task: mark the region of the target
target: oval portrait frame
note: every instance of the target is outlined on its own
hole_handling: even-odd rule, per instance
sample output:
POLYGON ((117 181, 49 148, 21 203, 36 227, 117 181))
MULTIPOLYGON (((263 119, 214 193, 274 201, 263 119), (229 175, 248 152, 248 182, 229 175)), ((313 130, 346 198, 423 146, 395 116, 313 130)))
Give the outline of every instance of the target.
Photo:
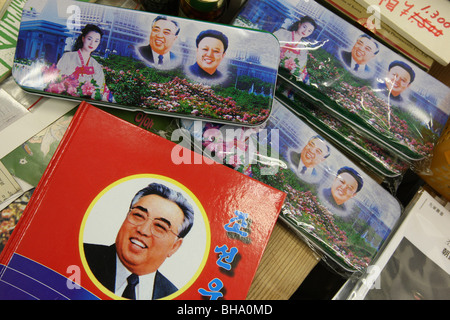
POLYGON ((163 263, 158 270, 162 273, 179 288, 176 292, 161 299, 168 300, 178 297, 190 287, 200 275, 206 264, 211 244, 211 235, 208 217, 202 205, 194 193, 178 181, 165 176, 154 174, 139 174, 125 177, 112 183, 102 190, 93 200, 86 211, 79 231, 79 248, 82 264, 89 278, 104 294, 113 299, 125 299, 113 293, 99 282, 92 272, 86 259, 84 249, 84 243, 91 243, 103 245, 110 245, 114 243, 118 230, 125 219, 132 199, 137 192, 151 183, 155 182, 163 184, 170 188, 182 193, 194 208, 194 223, 192 228, 183 240, 183 243, 177 252, 163 263), (180 264, 182 267, 183 272, 180 272, 180 264))

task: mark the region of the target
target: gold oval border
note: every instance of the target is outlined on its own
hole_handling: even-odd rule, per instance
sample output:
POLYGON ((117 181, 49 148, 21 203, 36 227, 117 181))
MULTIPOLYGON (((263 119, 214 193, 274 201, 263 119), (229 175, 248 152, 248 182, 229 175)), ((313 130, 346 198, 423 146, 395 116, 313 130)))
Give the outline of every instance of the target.
POLYGON ((194 201, 202 216, 205 224, 206 238, 205 252, 200 265, 193 277, 181 288, 174 293, 160 300, 170 300, 176 298, 188 289, 196 280, 200 275, 204 268, 208 257, 211 244, 211 232, 208 217, 202 205, 198 199, 187 187, 175 180, 162 175, 152 174, 137 174, 139 175, 134 175, 123 178, 111 184, 101 191, 94 199, 89 206, 83 218, 79 235, 79 248, 82 264, 90 279, 102 292, 111 298, 119 300, 124 300, 126 299, 115 294, 101 284, 92 273, 85 257, 83 242, 84 232, 87 219, 96 203, 108 192, 113 188, 120 184, 130 180, 139 179, 154 179, 166 181, 178 187, 188 194, 190 198, 194 201))

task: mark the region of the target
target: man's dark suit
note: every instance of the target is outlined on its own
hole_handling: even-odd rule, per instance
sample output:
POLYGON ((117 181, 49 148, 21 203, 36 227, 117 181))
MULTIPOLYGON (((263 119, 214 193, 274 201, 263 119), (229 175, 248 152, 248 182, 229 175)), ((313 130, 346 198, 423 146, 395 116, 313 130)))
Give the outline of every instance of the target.
MULTIPOLYGON (((138 48, 138 50, 142 57, 151 63, 157 63, 154 58, 153 55, 152 49, 149 44, 146 46, 142 46, 138 48)), ((172 64, 175 59, 176 61, 177 56, 174 53, 170 52, 170 64, 172 64)))
MULTIPOLYGON (((342 51, 341 54, 342 61, 344 62, 347 67, 351 68, 352 56, 351 52, 347 51, 342 51)), ((365 73, 368 73, 372 71, 368 65, 365 65, 364 70, 365 73)))
POLYGON ((200 67, 196 61, 194 64, 189 67, 190 72, 195 76, 198 77, 206 79, 219 79, 222 77, 222 73, 218 70, 217 70, 212 74, 210 74, 205 71, 201 68, 200 67))
POLYGON ((351 67, 351 58, 352 60, 351 52, 346 51, 343 51, 342 50, 341 55, 343 62, 347 65, 345 66, 351 67))
MULTIPOLYGON (((116 291, 115 290, 116 262, 116 250, 115 245, 107 246, 92 244, 84 244, 85 257, 92 272, 99 282, 103 284, 106 288, 112 292, 116 291)), ((158 271, 156 271, 155 280, 153 291, 153 299, 159 299, 167 296, 179 290, 166 278, 158 271)))

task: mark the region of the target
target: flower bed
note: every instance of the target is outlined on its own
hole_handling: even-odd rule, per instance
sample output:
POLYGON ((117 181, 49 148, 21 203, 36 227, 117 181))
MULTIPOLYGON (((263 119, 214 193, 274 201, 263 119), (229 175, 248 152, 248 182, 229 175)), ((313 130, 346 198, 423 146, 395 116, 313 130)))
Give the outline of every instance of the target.
POLYGON ((325 52, 314 51, 314 55, 309 52, 308 67, 311 83, 318 87, 320 92, 324 93, 341 107, 363 119, 369 125, 384 135, 400 142, 419 154, 426 156, 432 152, 434 146, 433 142, 438 138, 431 130, 410 115, 406 112, 395 106, 390 105, 375 93, 369 81, 364 85, 364 80, 358 79, 357 83, 350 74, 346 73, 344 68, 336 60, 332 55, 325 52))
POLYGON ((351 144, 353 150, 357 150, 361 154, 370 159, 378 163, 385 168, 390 171, 397 174, 402 174, 409 168, 409 164, 394 156, 369 139, 361 135, 355 130, 351 126, 347 125, 323 110, 310 103, 306 103, 300 96, 293 91, 291 87, 280 87, 286 90, 280 90, 281 94, 290 97, 290 99, 294 101, 296 107, 301 108, 300 112, 304 111, 316 118, 334 132, 338 133, 341 137, 351 144))
POLYGON ((102 100, 101 88, 97 84, 95 80, 81 82, 74 78, 75 77, 61 75, 55 64, 48 66, 44 66, 42 70, 43 83, 48 85, 44 89, 45 91, 50 93, 66 95, 74 97, 84 97, 96 100, 102 100))
POLYGON ((270 112, 268 108, 270 101, 267 97, 260 106, 251 105, 251 107, 244 105, 255 99, 255 95, 240 91, 236 94, 240 96, 244 95, 248 97, 242 104, 238 104, 235 99, 226 94, 230 92, 229 88, 213 87, 191 82, 184 78, 182 73, 176 70, 162 72, 130 60, 125 71, 123 62, 125 58, 121 57, 114 57, 103 60, 106 82, 114 94, 117 103, 129 106, 137 106, 146 109, 153 109, 168 112, 174 112, 194 116, 231 121, 244 124, 257 124, 267 119, 270 112))
POLYGON ((260 164, 252 165, 252 172, 254 178, 280 190, 286 191, 287 197, 281 214, 285 217, 303 233, 307 233, 311 237, 322 247, 336 255, 348 265, 359 270, 366 268, 369 264, 375 254, 376 250, 363 240, 359 233, 353 230, 352 226, 330 212, 325 206, 320 203, 315 191, 301 184, 293 172, 289 169, 285 169, 280 167, 278 173, 274 175, 260 175, 260 164))
MULTIPOLYGON (((112 56, 107 59, 95 58, 102 64, 105 75, 105 81, 109 91, 114 98, 114 102, 122 106, 136 108, 149 109, 205 118, 230 121, 242 124, 260 124, 266 120, 270 112, 271 98, 234 88, 216 86, 214 87, 192 82, 184 78, 180 70, 163 71, 148 67, 141 62, 128 58, 116 56, 112 56)), ((95 100, 106 100, 104 93, 94 80, 81 82, 70 76, 62 76, 55 64, 42 67, 42 81, 45 92, 61 95, 65 95, 76 98, 83 98, 95 100)))

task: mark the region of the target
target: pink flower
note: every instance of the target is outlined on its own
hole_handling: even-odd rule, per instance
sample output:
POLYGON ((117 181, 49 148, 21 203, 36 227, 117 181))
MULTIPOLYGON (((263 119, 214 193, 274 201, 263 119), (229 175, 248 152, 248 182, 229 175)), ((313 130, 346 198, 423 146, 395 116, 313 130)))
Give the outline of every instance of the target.
POLYGON ((68 85, 67 88, 67 94, 71 95, 72 96, 78 96, 77 87, 75 86, 68 85))
POLYGON ((290 58, 285 61, 285 67, 289 70, 291 71, 292 70, 296 67, 296 64, 293 58, 290 58))
POLYGON ((82 94, 87 96, 91 96, 93 94, 95 90, 95 86, 91 83, 90 82, 86 82, 81 86, 82 94))
POLYGON ((65 91, 65 87, 63 83, 52 83, 48 85, 47 91, 51 93, 61 94, 62 93, 65 91))
POLYGON ((72 78, 74 77, 68 76, 70 77, 66 77, 63 82, 64 82, 67 87, 70 86, 77 87, 79 86, 79 82, 78 79, 72 78))
POLYGON ((44 80, 45 84, 46 83, 54 81, 58 78, 59 74, 59 70, 56 66, 55 64, 52 65, 48 67, 44 67, 42 71, 44 80))
POLYGON ((67 94, 71 95, 72 96, 78 96, 77 88, 79 84, 78 80, 74 79, 70 77, 66 77, 63 82, 66 88, 67 94))

